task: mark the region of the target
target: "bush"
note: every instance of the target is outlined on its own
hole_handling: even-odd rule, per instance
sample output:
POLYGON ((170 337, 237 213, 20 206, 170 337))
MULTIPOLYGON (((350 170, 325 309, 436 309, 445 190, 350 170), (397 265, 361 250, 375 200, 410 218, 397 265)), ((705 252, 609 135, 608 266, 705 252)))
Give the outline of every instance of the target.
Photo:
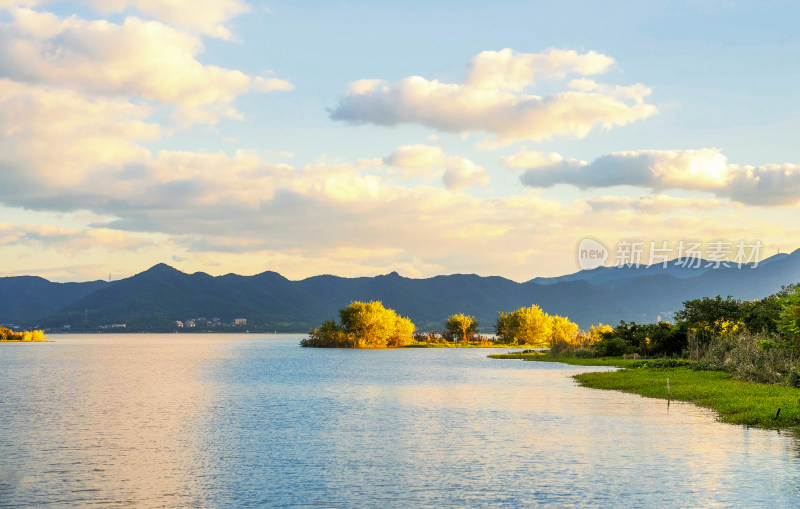
POLYGON ((571 355, 577 358, 591 358, 595 357, 595 351, 591 349, 587 348, 577 348, 571 352, 571 355))
POLYGON ((782 347, 771 338, 766 338, 761 335, 744 333, 731 337, 715 337, 708 344, 701 347, 696 346, 690 350, 690 358, 704 362, 720 370, 730 372, 735 380, 774 384, 790 384, 791 373, 796 372, 797 366, 797 356, 791 349, 782 347))
POLYGON ((597 356, 601 357, 616 356, 621 356, 625 354, 629 345, 624 339, 614 335, 610 335, 605 337, 593 345, 593 348, 597 356))

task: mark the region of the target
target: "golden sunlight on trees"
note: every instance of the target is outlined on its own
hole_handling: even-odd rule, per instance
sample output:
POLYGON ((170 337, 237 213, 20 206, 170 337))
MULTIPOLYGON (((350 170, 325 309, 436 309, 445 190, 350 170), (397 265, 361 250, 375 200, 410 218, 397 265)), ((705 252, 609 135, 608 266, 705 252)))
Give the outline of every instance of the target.
POLYGON ((479 324, 474 317, 462 314, 455 314, 449 317, 445 325, 445 330, 443 336, 448 340, 464 342, 472 341, 477 333, 479 324))
POLYGON ((415 326, 409 319, 399 316, 394 310, 385 308, 380 301, 363 302, 355 301, 346 307, 339 310, 340 325, 333 320, 326 321, 318 328, 311 330, 308 338, 301 341, 301 346, 310 347, 386 348, 403 346, 412 343, 415 326))
POLYGON ((495 327, 498 342, 523 345, 522 344, 545 348, 550 346, 554 342, 572 342, 578 333, 578 325, 563 317, 549 315, 533 304, 531 307, 521 308, 515 311, 506 313, 500 312, 495 327))
POLYGON ((13 330, 0 326, 0 341, 13 341, 32 342, 43 341, 47 339, 42 330, 37 330, 18 332, 14 332, 13 330))
POLYGON ((609 325, 600 323, 596 325, 592 325, 587 333, 587 341, 589 345, 596 343, 603 339, 604 335, 612 333, 614 329, 609 325))

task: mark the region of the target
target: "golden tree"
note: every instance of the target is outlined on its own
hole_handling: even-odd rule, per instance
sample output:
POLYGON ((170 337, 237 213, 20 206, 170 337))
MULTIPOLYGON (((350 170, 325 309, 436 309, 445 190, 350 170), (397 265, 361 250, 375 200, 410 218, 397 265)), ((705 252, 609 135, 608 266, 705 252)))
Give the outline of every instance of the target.
POLYGON ((445 337, 457 339, 459 341, 465 342, 473 340, 478 330, 478 323, 473 316, 462 314, 455 314, 449 317, 445 325, 445 337))
POLYGON ((341 324, 337 324, 332 320, 324 322, 320 327, 311 331, 308 338, 301 341, 301 346, 324 347, 379 348, 404 346, 412 342, 415 326, 409 319, 399 316, 394 310, 385 308, 380 301, 363 302, 354 301, 346 307, 339 310, 341 324))

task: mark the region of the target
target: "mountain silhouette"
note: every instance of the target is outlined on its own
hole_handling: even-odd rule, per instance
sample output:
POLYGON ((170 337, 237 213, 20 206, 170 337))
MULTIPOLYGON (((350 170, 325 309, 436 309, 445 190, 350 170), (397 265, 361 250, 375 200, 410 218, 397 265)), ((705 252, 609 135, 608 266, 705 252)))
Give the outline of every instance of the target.
POLYGON ((336 318, 338 310, 354 300, 378 300, 414 321, 419 330, 438 330, 451 313, 466 313, 476 317, 485 331, 491 331, 498 313, 536 304, 549 313, 568 317, 583 327, 600 322, 614 324, 620 320, 646 322, 670 318, 685 300, 720 295, 743 299, 761 298, 779 291, 782 286, 800 281, 800 255, 799 251, 777 255, 753 265, 712 268, 706 261, 698 268, 675 266, 603 267, 554 278, 537 278, 521 283, 497 276, 483 277, 472 274, 454 274, 421 279, 406 278, 395 272, 386 275, 352 278, 324 275, 293 281, 270 271, 251 276, 231 274, 215 277, 201 272, 187 274, 165 264, 158 264, 143 272, 115 282, 56 283, 32 276, 0 278, 0 323, 57 328, 69 325, 74 329, 95 329, 101 324, 125 323, 128 330, 151 331, 175 330, 175 322, 202 317, 228 323, 237 318, 246 318, 248 327, 255 330, 306 331, 327 319, 336 318))

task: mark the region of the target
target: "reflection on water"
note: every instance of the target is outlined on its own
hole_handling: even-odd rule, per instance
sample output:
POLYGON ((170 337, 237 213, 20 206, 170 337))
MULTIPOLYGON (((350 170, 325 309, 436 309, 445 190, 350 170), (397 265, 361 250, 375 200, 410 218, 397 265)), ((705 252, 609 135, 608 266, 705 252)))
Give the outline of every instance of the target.
POLYGON ((587 368, 533 362, 488 360, 485 350, 418 349, 379 351, 299 349, 297 335, 257 336, 166 335, 78 336, 58 336, 56 344, 0 346, 0 427, 0 506, 87 506, 104 505, 225 507, 254 505, 389 506, 551 505, 562 506, 746 506, 797 507, 800 503, 800 442, 796 436, 717 423, 710 412, 688 405, 644 399, 637 396, 577 387, 570 376, 587 368))

